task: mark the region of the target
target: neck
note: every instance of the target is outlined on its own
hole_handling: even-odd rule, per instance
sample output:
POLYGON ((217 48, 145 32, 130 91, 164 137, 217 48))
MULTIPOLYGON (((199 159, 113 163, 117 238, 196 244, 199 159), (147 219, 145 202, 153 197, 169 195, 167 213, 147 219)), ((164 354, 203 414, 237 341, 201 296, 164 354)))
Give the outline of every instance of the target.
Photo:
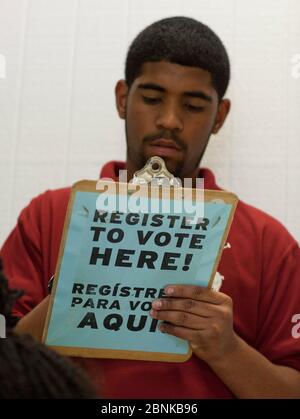
POLYGON ((127 176, 128 182, 133 178, 134 174, 137 170, 140 170, 134 166, 128 158, 126 164, 127 176))

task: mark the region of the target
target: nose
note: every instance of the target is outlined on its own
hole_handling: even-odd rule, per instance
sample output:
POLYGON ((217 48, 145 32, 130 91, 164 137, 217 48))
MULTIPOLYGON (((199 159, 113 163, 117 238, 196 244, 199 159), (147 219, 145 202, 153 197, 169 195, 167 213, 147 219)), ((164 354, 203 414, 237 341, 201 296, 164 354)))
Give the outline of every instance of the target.
POLYGON ((159 129, 170 130, 182 131, 183 127, 183 121, 178 108, 175 103, 164 103, 161 107, 156 122, 157 126, 159 129))

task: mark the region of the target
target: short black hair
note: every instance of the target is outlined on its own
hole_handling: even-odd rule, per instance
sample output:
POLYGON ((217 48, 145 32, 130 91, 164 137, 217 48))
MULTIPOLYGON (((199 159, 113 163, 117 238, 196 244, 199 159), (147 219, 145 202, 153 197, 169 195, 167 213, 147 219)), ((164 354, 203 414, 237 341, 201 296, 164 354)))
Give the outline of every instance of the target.
POLYGON ((130 87, 135 79, 141 74, 143 63, 148 62, 165 61, 186 66, 198 67, 209 72, 212 78, 212 83, 218 94, 219 100, 223 97, 226 91, 230 77, 230 64, 227 52, 220 38, 206 25, 194 19, 180 16, 167 18, 157 21, 152 24, 139 33, 130 46, 128 52, 126 60, 125 73, 126 83, 130 87))
POLYGON ((43 344, 36 342, 33 338, 28 335, 18 335, 10 331, 6 338, 0 339, 0 399, 75 399, 96 398, 96 393, 92 385, 83 371, 70 360, 60 355, 43 344))
POLYGON ((13 328, 16 324, 18 320, 15 316, 12 315, 12 309, 14 304, 17 299, 23 295, 23 291, 9 288, 8 281, 4 275, 2 262, 0 258, 0 314, 4 316, 6 320, 6 328, 9 330, 13 328))

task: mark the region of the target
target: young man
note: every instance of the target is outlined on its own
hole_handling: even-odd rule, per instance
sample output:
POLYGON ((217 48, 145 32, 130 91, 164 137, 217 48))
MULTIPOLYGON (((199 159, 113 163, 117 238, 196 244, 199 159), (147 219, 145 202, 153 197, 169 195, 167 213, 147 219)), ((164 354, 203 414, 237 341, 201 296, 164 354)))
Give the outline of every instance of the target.
MULTIPOLYGON (((226 279, 220 293, 199 287, 185 285, 175 286, 169 285, 166 289, 167 298, 154 302, 150 316, 164 321, 162 331, 190 341, 193 351, 192 359, 184 363, 145 362, 121 360, 80 360, 96 383, 101 374, 103 397, 122 398, 211 398, 300 397, 300 343, 292 335, 292 317, 300 311, 300 253, 298 245, 280 223, 258 210, 239 202, 228 239, 232 247, 224 252, 218 269, 226 279)), ((230 103, 224 96, 229 80, 230 69, 228 56, 222 42, 208 27, 192 19, 179 17, 165 19, 152 24, 139 34, 130 47, 126 63, 126 80, 119 81, 116 86, 116 102, 119 116, 125 120, 127 144, 127 164, 117 162, 109 163, 102 169, 101 176, 117 179, 119 169, 127 168, 129 177, 142 167, 150 156, 158 155, 164 159, 169 170, 181 179, 203 177, 206 189, 218 189, 211 171, 198 168, 211 134, 220 130, 230 109, 230 103)), ((47 304, 47 282, 54 273, 70 189, 62 189, 48 192, 34 199, 19 217, 17 226, 7 240, 1 252, 13 287, 25 289, 26 294, 15 310, 22 318, 18 326, 19 331, 28 331, 39 337, 47 304)))

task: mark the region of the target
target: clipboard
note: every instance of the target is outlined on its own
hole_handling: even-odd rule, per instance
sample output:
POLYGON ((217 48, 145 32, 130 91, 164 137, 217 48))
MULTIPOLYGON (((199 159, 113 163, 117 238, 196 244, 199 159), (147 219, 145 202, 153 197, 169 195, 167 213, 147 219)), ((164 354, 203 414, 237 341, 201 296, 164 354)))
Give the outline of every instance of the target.
POLYGON ((169 173, 162 158, 152 157, 143 169, 135 174, 132 183, 114 182, 110 180, 80 181, 73 185, 69 202, 43 337, 43 342, 64 355, 84 357, 179 362, 185 362, 193 353, 187 341, 159 332, 159 321, 151 318, 149 313, 153 299, 164 298, 163 288, 168 284, 191 284, 212 287, 218 265, 238 200, 235 194, 227 192, 182 188, 179 180, 169 173), (187 208, 195 208, 194 214, 188 212, 187 208))

